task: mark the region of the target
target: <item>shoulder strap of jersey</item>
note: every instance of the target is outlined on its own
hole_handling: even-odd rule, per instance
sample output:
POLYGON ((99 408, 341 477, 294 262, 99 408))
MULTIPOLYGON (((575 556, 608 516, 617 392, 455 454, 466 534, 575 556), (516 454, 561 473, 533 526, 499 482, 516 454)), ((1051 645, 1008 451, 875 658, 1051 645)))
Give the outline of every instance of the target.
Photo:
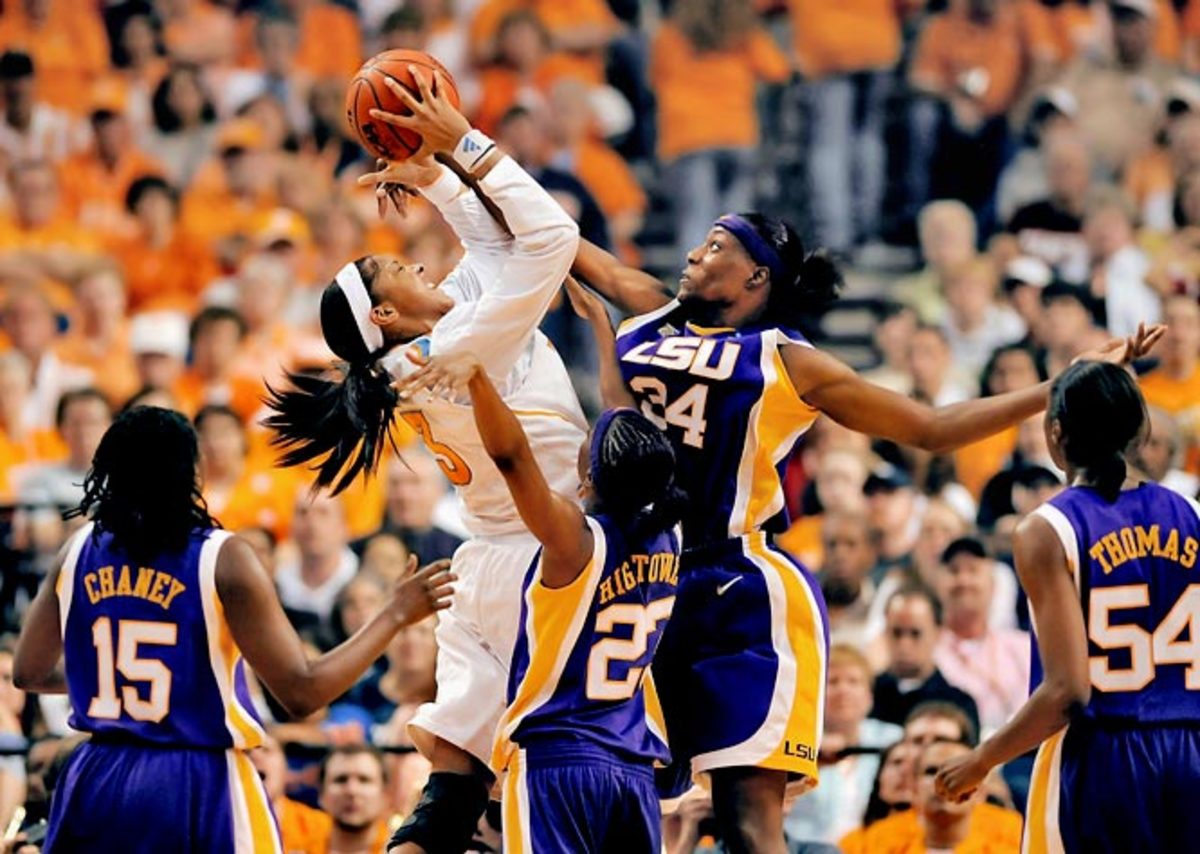
POLYGON ((56 593, 59 605, 60 630, 65 636, 75 585, 76 568, 83 547, 94 530, 94 522, 87 522, 68 542, 56 584, 56 593))
POLYGON ((1049 524, 1056 535, 1063 549, 1065 556, 1074 579, 1077 590, 1081 589, 1083 572, 1081 561, 1078 536, 1074 526, 1064 512, 1054 505, 1048 502, 1035 509, 1032 514, 1041 518, 1049 524))
POLYGON ((675 298, 659 308, 652 311, 625 319, 617 326, 616 337, 620 338, 633 332, 671 313, 680 306, 679 299, 675 298))

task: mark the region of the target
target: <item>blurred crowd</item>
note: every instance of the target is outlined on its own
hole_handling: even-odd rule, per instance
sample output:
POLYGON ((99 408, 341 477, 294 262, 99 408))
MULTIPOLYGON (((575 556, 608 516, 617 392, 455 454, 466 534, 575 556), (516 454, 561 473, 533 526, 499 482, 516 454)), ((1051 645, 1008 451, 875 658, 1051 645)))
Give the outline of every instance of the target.
MULTIPOLYGON (((1200 480, 1200 1, 1181 0, 362 0, 2 0, 0 25, 0 624, 10 633, 69 530, 60 513, 77 502, 92 453, 115 411, 140 403, 173 407, 193 418, 200 438, 205 499, 213 516, 254 543, 294 624, 317 650, 361 626, 412 553, 425 562, 450 555, 466 535, 438 460, 404 423, 379 477, 336 498, 311 496, 306 473, 277 468, 263 428, 261 394, 288 371, 321 370, 331 360, 316 325, 320 291, 344 262, 369 252, 395 252, 422 264, 435 282, 454 266, 460 246, 428 206, 379 220, 374 195, 354 180, 373 167, 346 128, 344 86, 363 59, 387 47, 429 50, 454 74, 465 113, 548 187, 592 239, 630 262, 667 275, 723 211, 759 208, 783 215, 844 260, 855 285, 871 295, 873 358, 855 366, 881 385, 939 407, 1021 388, 1053 375, 1084 350, 1154 320, 1170 324, 1153 362, 1138 366, 1154 429, 1133 460, 1149 478, 1195 497, 1200 480)), ((802 849, 1015 851, 1031 763, 1014 762, 968 805, 947 804, 934 796, 929 769, 1002 724, 1025 699, 1029 677, 1029 619, 1009 555, 1014 525, 1063 485, 1038 419, 944 456, 874 442, 820 419, 787 469, 792 526, 778 541, 818 572, 833 622, 821 787, 789 807, 788 836, 802 849)), ((341 700, 306 721, 287 722, 268 695, 257 698, 276 738, 258 757, 294 851, 377 845, 389 820, 410 810, 428 769, 410 747, 403 724, 435 692, 433 624, 404 630, 370 673, 341 700)), ((72 744, 62 701, 27 699, 11 685, 11 646, 0 649, 0 822, 21 802, 44 811, 47 772, 72 744)), ((543 325, 564 355, 587 407, 598 405, 594 347, 568 307, 555 305, 543 325)), ((665 823, 671 852, 711 845, 711 807, 698 791, 665 823)))

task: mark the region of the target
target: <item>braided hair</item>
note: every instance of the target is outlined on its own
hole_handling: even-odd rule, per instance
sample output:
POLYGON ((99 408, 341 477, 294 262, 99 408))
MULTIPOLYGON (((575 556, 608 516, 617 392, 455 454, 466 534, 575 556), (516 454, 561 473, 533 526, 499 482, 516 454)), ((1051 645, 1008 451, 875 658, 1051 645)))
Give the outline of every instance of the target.
POLYGON ((387 372, 376 363, 389 348, 379 332, 372 339, 369 321, 359 317, 343 279, 358 277, 353 286, 364 291, 372 306, 378 301, 370 288, 380 269, 377 260, 365 256, 346 266, 322 293, 320 317, 323 336, 330 349, 342 360, 324 374, 287 373, 288 386, 278 389, 268 385, 265 403, 274 412, 262 422, 275 432, 270 444, 281 450, 280 463, 288 467, 310 464, 316 473, 314 488, 331 488, 336 495, 350 485, 360 472, 376 472, 386 443, 391 441, 398 395, 387 372))
POLYGON ((1098 362, 1080 362, 1068 368, 1053 382, 1047 417, 1060 423, 1063 437, 1063 451, 1069 463, 1082 469, 1093 487, 1110 503, 1116 501, 1127 474, 1125 455, 1137 439, 1142 436, 1148 420, 1145 402, 1132 376, 1124 369, 1113 364, 1098 362))
POLYGON ((95 533, 109 532, 115 545, 138 561, 149 561, 161 554, 184 549, 193 531, 221 527, 209 514, 201 493, 197 473, 199 455, 196 433, 185 417, 171 410, 141 406, 120 413, 100 441, 84 481, 84 495, 79 505, 64 514, 64 518, 89 517, 95 524, 95 533))
POLYGON ((648 537, 670 529, 680 521, 688 497, 675 483, 675 453, 665 434, 641 414, 631 409, 616 409, 602 413, 593 434, 590 472, 599 511, 608 515, 638 538, 648 537))

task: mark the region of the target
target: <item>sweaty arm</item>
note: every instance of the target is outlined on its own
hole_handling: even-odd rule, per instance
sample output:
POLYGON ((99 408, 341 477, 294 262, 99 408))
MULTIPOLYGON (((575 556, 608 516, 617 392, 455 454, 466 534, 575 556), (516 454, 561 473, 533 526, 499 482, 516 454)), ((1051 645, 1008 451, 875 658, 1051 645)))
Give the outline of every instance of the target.
POLYGON ((523 522, 543 546, 542 577, 547 587, 564 587, 576 579, 586 566, 593 549, 593 535, 582 512, 574 502, 552 490, 533 455, 526 435, 517 418, 503 401, 480 363, 476 360, 467 385, 477 428, 485 448, 504 478, 523 522))
POLYGON ((63 646, 57 585, 64 555, 70 543, 63 548, 24 617, 14 657, 14 685, 21 690, 38 693, 66 693, 67 688, 62 666, 63 646))
POLYGON ((641 315, 661 308, 673 298, 658 279, 645 272, 621 263, 615 256, 585 239, 581 239, 572 267, 572 273, 584 281, 627 315, 641 315))
POLYGON ((856 431, 936 453, 943 453, 985 438, 1042 411, 1048 403, 1049 383, 1045 382, 1022 390, 938 408, 927 406, 868 382, 839 360, 812 347, 786 344, 782 353, 789 377, 802 400, 844 426, 856 431))
POLYGON ((1045 519, 1035 515, 1028 517, 1018 526, 1014 542, 1014 559, 1021 584, 1029 598, 1045 678, 1012 719, 970 754, 944 768, 937 779, 938 786, 952 796, 963 797, 979 784, 990 769, 1010 761, 1032 750, 1067 724, 1073 711, 1086 703, 1090 696, 1090 685, 1086 631, 1079 599, 1072 573, 1078 570, 1070 566, 1058 537, 1045 519))
POLYGON ((302 719, 341 695, 381 656, 398 630, 449 604, 444 599, 417 589, 426 582, 440 588, 442 597, 449 594, 446 585, 453 578, 444 571, 449 562, 439 562, 414 574, 415 560, 411 561, 406 577, 395 588, 390 602, 348 640, 316 659, 309 659, 298 635, 285 616, 272 583, 249 545, 235 536, 223 543, 216 566, 216 586, 234 642, 258 677, 291 715, 302 719))
MULTIPOLYGON (((511 158, 504 156, 474 184, 479 192, 501 212, 512 235, 511 249, 497 269, 489 266, 489 276, 473 283, 478 289, 477 305, 469 324, 455 332, 454 338, 435 350, 433 355, 471 353, 479 358, 492 378, 503 382, 526 347, 569 269, 578 244, 578 226, 542 187, 511 158)), ((476 198, 473 203, 490 218, 482 202, 476 198)))

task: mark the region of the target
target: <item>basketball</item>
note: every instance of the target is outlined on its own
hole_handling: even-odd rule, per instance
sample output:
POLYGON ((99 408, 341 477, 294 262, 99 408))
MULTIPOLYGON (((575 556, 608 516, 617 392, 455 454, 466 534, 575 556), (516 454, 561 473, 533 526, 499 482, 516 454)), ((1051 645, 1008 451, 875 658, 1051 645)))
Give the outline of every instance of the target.
POLYGON ((384 82, 387 77, 403 85, 416 99, 420 99, 419 89, 409 70, 408 65, 414 65, 430 84, 434 85, 435 72, 441 72, 441 84, 447 87, 446 97, 457 109, 460 99, 453 78, 444 66, 430 54, 418 50, 397 49, 383 52, 369 59, 356 73, 349 85, 346 96, 346 109, 348 121, 363 146, 374 157, 392 160, 403 160, 413 155, 421 146, 422 140, 419 134, 411 130, 390 125, 373 118, 370 114, 372 108, 403 115, 411 113, 384 82))

